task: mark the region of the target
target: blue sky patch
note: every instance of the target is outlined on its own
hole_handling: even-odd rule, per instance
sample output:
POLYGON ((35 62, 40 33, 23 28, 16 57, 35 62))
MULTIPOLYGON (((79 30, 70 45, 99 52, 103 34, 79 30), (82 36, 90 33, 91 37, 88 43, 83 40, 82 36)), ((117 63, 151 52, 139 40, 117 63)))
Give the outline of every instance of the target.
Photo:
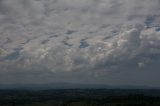
POLYGON ((20 55, 19 51, 15 51, 17 52, 12 53, 5 57, 5 60, 12 60, 10 61, 18 59, 19 55, 20 55))
POLYGON ((85 48, 89 46, 90 45, 86 42, 87 41, 81 40, 79 48, 85 48))

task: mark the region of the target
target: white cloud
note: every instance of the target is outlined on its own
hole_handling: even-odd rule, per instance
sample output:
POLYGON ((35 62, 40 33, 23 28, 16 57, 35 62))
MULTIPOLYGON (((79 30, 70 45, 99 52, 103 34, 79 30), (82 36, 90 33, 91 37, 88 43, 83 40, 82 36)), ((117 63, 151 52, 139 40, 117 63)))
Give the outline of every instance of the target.
MULTIPOLYGON (((147 66, 154 60, 153 56, 159 58, 160 50, 160 32, 155 29, 159 28, 158 23, 160 22, 159 18, 160 14, 159 9, 159 0, 134 0, 130 1, 126 0, 26 0, 1 0, 0 3, 0 53, 0 66, 2 70, 1 73, 11 73, 10 70, 20 70, 25 73, 28 71, 28 73, 36 72, 40 69, 39 74, 48 73, 64 73, 66 74, 74 72, 81 73, 81 72, 89 76, 94 74, 97 77, 102 74, 125 69, 125 70, 132 66, 135 68, 130 70, 138 69, 139 71, 143 67, 147 66), (81 41, 86 41, 87 46, 83 45, 80 49, 81 41), (13 55, 16 52, 18 53, 15 59, 13 55), (8 58, 13 56, 13 59, 8 58)), ((16 74, 20 72, 15 71, 16 74)))

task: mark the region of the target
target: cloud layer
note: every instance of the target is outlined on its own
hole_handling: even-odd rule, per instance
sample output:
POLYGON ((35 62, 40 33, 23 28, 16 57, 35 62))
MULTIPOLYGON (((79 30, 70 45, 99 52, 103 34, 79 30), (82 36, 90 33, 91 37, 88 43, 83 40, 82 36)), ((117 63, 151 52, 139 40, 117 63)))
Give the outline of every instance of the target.
POLYGON ((44 78, 44 81, 69 80, 80 80, 82 76, 86 79, 102 79, 109 76, 110 73, 125 71, 140 71, 146 70, 153 71, 158 69, 160 50, 160 7, 159 9, 160 1, 158 0, 134 0, 130 1, 126 0, 0 0, 0 61, 1 75, 0 82, 3 82, 7 80, 18 81, 21 79, 22 82, 33 82, 44 78), (34 80, 36 76, 37 80, 34 80))

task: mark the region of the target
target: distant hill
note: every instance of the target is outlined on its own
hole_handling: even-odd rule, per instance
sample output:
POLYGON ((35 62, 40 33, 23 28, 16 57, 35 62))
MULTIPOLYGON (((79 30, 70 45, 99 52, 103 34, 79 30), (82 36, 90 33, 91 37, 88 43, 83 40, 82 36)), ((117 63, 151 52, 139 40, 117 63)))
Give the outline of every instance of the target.
POLYGON ((138 86, 122 85, 119 86, 118 84, 117 86, 115 85, 111 86, 113 85, 97 84, 84 84, 76 83, 72 83, 56 82, 58 83, 54 83, 40 84, 0 84, 0 89, 16 89, 31 90, 41 90, 56 89, 88 89, 86 88, 91 89, 160 89, 158 88, 146 86, 138 86))

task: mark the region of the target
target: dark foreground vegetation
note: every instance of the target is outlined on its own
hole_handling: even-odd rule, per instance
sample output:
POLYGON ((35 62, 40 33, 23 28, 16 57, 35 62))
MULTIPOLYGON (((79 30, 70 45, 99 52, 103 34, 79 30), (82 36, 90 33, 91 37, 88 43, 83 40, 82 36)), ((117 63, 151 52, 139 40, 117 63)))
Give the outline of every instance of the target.
POLYGON ((160 106, 160 90, 131 90, 113 89, 70 89, 66 90, 47 90, 37 91, 13 90, 0 90, 0 106, 160 106))

